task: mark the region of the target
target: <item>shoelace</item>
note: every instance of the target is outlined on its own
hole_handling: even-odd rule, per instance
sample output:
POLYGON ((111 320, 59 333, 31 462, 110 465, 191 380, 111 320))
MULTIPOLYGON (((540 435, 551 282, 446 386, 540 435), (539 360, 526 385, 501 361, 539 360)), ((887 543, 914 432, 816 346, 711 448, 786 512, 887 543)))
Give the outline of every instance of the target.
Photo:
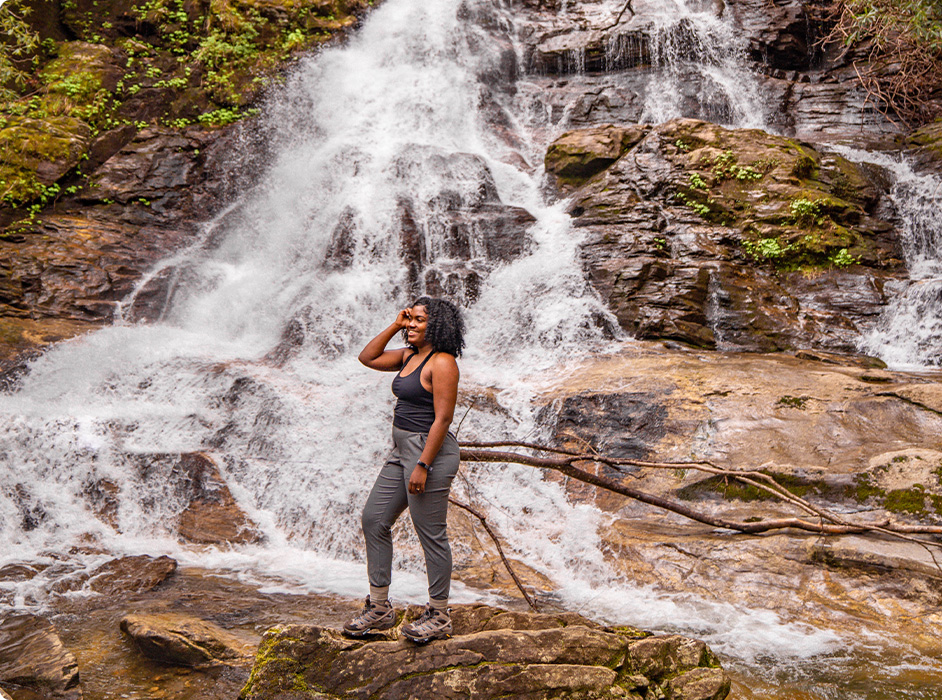
POLYGON ((419 618, 413 623, 415 627, 413 628, 417 629, 421 628, 424 623, 430 622, 434 614, 433 610, 430 606, 426 606, 419 618))

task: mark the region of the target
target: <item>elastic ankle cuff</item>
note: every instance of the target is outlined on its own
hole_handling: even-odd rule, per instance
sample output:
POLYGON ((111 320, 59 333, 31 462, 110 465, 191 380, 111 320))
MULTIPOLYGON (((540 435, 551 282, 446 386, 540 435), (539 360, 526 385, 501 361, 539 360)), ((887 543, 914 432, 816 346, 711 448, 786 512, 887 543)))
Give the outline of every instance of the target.
POLYGON ((439 611, 446 611, 448 606, 449 599, 447 598, 438 600, 434 599, 430 599, 429 604, 432 609, 439 611))

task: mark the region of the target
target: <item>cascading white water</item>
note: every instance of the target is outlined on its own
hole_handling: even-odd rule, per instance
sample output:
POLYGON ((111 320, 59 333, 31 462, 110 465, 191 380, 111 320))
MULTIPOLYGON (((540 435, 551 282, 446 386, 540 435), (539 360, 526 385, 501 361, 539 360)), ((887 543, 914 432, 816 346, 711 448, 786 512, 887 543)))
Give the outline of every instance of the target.
MULTIPOLYGON (((476 77, 500 58, 478 48, 489 44, 482 28, 458 19, 457 2, 427 3, 393 0, 379 9, 349 46, 324 52, 295 71, 282 95, 267 109, 275 156, 259 185, 210 224, 200 245, 166 262, 176 283, 172 303, 154 326, 119 325, 57 348, 35 363, 17 393, 0 400, 4 416, 0 500, 5 561, 59 558, 80 542, 115 552, 171 552, 180 559, 287 575, 312 588, 359 594, 364 583, 358 517, 373 474, 386 448, 390 407, 389 378, 366 371, 355 360, 356 353, 434 273, 459 295, 480 297, 468 310, 469 352, 462 365, 466 383, 526 392, 521 376, 564 361, 603 342, 596 321, 607 313, 589 290, 576 260, 577 239, 560 207, 542 203, 538 176, 502 162, 514 153, 488 129, 479 109, 485 87, 476 77), (210 450, 242 507, 263 527, 266 545, 213 555, 190 553, 176 543, 172 524, 185 504, 174 491, 172 475, 137 469, 133 455, 210 450), (507 209, 525 210, 536 220, 513 234, 528 237, 527 252, 510 261, 487 254, 486 230, 472 218, 507 209), (105 481, 117 486, 116 530, 91 513, 88 498, 105 481), (293 323, 303 337, 287 362, 271 360, 270 352, 293 323), (423 278, 402 262, 410 254, 420 259, 423 278), (465 281, 483 278, 472 294, 465 281)), ((591 517, 571 510, 560 488, 542 484, 537 474, 507 467, 488 478, 522 484, 521 504, 541 492, 554 524, 591 517)), ((421 598, 424 587, 409 528, 400 529, 400 566, 407 570, 397 595, 421 598)), ((44 585, 65 568, 100 561, 75 557, 26 584, 5 584, 17 604, 41 604, 44 585)), ((532 429, 525 399, 512 426, 490 426, 499 433, 532 429)), ((515 161, 533 160, 546 144, 528 143, 523 133, 515 161)))
MULTIPOLYGON (((577 258, 578 238, 560 204, 547 206, 540 196, 538 162, 557 123, 530 131, 537 91, 521 88, 516 96, 489 91, 477 78, 500 62, 491 31, 512 35, 511 15, 482 3, 474 9, 489 22, 459 20, 459 0, 386 0, 349 45, 304 61, 266 112, 275 156, 260 184, 208 226, 203 242, 168 262, 178 283, 172 304, 155 325, 119 325, 58 347, 36 362, 16 393, 0 398, 0 535, 7 544, 0 561, 38 561, 52 565, 29 583, 0 583, 5 604, 42 606, 44 585, 71 568, 93 566, 112 553, 170 553, 182 561, 280 580, 293 587, 360 595, 366 586, 358 516, 383 453, 391 410, 388 377, 363 370, 354 356, 371 335, 387 325, 421 282, 402 260, 410 254, 468 299, 469 349, 461 364, 465 385, 495 388, 506 414, 471 411, 462 433, 490 438, 531 436, 542 429, 531 412, 529 374, 608 347, 598 322, 608 314, 588 288, 577 258), (194 552, 177 542, 172 524, 183 506, 170 474, 136 469, 134 456, 199 450, 212 453, 239 504, 259 525, 267 539, 260 545, 194 552), (506 260, 487 255, 482 230, 469 223, 463 253, 449 237, 449 217, 499 205, 524 209, 534 217, 523 252, 506 260), (117 528, 92 513, 87 494, 105 479, 116 486, 117 528), (481 107, 496 101, 505 110, 514 140, 491 130, 481 107), (301 338, 278 362, 270 354, 293 323, 301 338), (469 279, 481 279, 472 294, 469 279)), ((672 599, 615 577, 598 548, 597 530, 607 517, 588 504, 572 505, 561 487, 525 467, 466 468, 465 495, 484 503, 517 557, 554 578, 566 603, 598 616, 652 627, 688 629, 706 637, 720 650, 738 657, 809 657, 834 648, 836 635, 783 622, 775 613, 690 597, 672 599)), ((671 0, 665 14, 714 27, 703 35, 732 47, 704 67, 734 107, 728 121, 744 126, 762 121, 732 37, 703 11, 671 0)), ((394 595, 421 602, 426 585, 410 527, 399 527, 394 595)), ((684 104, 649 93, 651 120, 687 115, 684 104)), ((660 66, 697 62, 665 39, 660 66)), ((482 595, 458 586, 456 600, 482 595)))
POLYGON ((887 169, 894 179, 891 194, 902 224, 901 241, 910 279, 901 284, 899 289, 887 290, 894 297, 872 330, 861 339, 860 346, 863 351, 882 359, 893 369, 910 370, 942 366, 942 178, 928 174, 915 173, 907 161, 882 155, 844 149, 846 155, 855 160, 874 163, 887 169))
POLYGON ((651 62, 655 69, 647 85, 642 122, 659 123, 681 116, 694 116, 718 123, 741 127, 764 128, 766 120, 756 78, 747 66, 745 38, 728 17, 718 17, 714 3, 688 2, 684 0, 672 0, 660 4, 650 35, 651 62))

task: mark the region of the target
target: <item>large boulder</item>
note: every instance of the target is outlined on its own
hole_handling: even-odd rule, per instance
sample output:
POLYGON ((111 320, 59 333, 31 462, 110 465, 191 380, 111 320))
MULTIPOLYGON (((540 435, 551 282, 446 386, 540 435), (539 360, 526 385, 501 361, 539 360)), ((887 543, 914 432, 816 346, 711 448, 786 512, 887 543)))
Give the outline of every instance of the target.
MULTIPOLYGON (((589 277, 625 330, 640 338, 671 338, 710 348, 762 351, 805 348, 854 353, 856 339, 876 318, 887 301, 882 289, 888 281, 906 278, 886 177, 879 169, 854 164, 839 155, 819 152, 805 143, 755 130, 729 129, 696 120, 677 120, 646 129, 645 136, 612 164, 583 183, 571 196, 570 210, 575 226, 584 230, 583 256, 589 277)), ((587 158, 611 139, 596 129, 564 135, 559 141, 570 147, 582 138, 587 158)), ((580 183, 559 169, 564 165, 551 145, 545 164, 565 188, 580 183)))
POLYGON ((76 658, 65 648, 52 625, 42 618, 31 614, 13 614, 0 620, 0 685, 6 685, 8 689, 23 689, 31 697, 70 700, 81 700, 82 695, 76 658))
POLYGON ((165 613, 144 615, 128 615, 121 620, 120 628, 148 658, 168 665, 188 667, 202 667, 244 663, 251 655, 252 645, 246 640, 210 622, 182 614, 165 613))
MULTIPOLYGON (((242 693, 243 700, 274 700, 278 698, 369 698, 388 699, 426 697, 486 699, 504 697, 541 699, 562 696, 574 698, 635 698, 663 696, 680 700, 721 700, 729 693, 730 681, 704 643, 678 636, 655 637, 631 628, 602 628, 576 615, 539 615, 507 612, 486 606, 456 606, 453 612, 455 636, 420 647, 404 640, 350 640, 331 629, 303 624, 269 630, 261 644, 251 678, 242 693)), ((416 615, 412 608, 403 620, 416 615)))

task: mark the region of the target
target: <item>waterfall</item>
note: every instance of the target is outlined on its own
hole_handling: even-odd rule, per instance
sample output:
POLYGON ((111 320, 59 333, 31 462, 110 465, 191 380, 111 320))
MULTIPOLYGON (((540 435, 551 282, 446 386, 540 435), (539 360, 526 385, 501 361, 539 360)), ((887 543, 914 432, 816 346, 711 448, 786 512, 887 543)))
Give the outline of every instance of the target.
POLYGON ((756 78, 747 67, 745 39, 728 17, 717 16, 714 4, 672 0, 661 5, 661 11, 651 30, 651 61, 655 69, 648 82, 641 121, 659 123, 681 116, 699 118, 717 123, 738 127, 763 128, 766 121, 756 78))
POLYGON ((906 159, 842 147, 841 151, 846 157, 862 162, 870 162, 886 169, 894 180, 890 193, 901 223, 901 242, 909 278, 886 290, 891 300, 874 326, 860 340, 861 351, 883 359, 892 369, 913 370, 942 366, 942 178, 933 174, 916 173, 906 159))
MULTIPOLYGON (((74 552, 169 552, 181 560, 287 577, 308 588, 359 595, 365 582, 359 513, 388 444, 391 397, 386 376, 367 371, 355 359, 360 348, 420 292, 446 293, 467 305, 469 351, 461 363, 464 383, 517 396, 508 417, 475 411, 463 431, 523 436, 539 429, 530 413, 526 374, 566 362, 605 344, 608 313, 590 290, 577 259, 578 239, 561 204, 545 205, 540 190, 540 172, 524 164, 540 161, 545 145, 517 128, 509 111, 502 133, 490 126, 504 96, 487 85, 486 75, 500 72, 501 52, 487 48, 510 41, 507 16, 482 3, 471 20, 460 18, 459 3, 391 0, 378 9, 351 43, 303 61, 265 112, 273 157, 257 185, 207 225, 198 244, 164 262, 148 279, 173 281, 172 301, 154 325, 121 324, 58 346, 34 363, 16 393, 0 397, 3 425, 0 452, 0 534, 8 545, 0 561, 56 561, 56 566, 26 583, 2 584, 6 602, 42 606, 45 585, 61 571, 91 566, 104 555, 74 552), (206 450, 215 460, 238 503, 260 526, 266 542, 235 551, 191 552, 177 542, 174 525, 185 505, 172 467, 140 467, 153 455, 206 450), (117 502, 112 523, 96 512, 104 490, 117 502)), ((544 483, 533 469, 504 467, 480 476, 477 496, 498 501, 511 521, 532 506, 551 526, 585 534, 562 547, 520 543, 521 555, 548 569, 582 555, 600 572, 600 556, 592 550, 594 510, 572 510, 561 487, 544 483)), ((425 588, 419 550, 409 527, 398 528, 400 597, 421 599, 425 588)))
MULTIPOLYGON (((388 376, 365 370, 355 360, 359 349, 421 291, 447 293, 467 306, 468 350, 461 363, 463 385, 491 393, 498 407, 473 407, 461 436, 539 438, 545 431, 531 407, 541 370, 571 366, 587 353, 607 351, 614 323, 585 280, 578 256, 579 237, 560 203, 547 204, 541 193, 541 158, 550 139, 566 126, 540 100, 540 91, 506 63, 507 49, 517 41, 511 10, 483 2, 386 0, 347 45, 302 61, 263 114, 274 155, 258 184, 206 225, 198 244, 166 261, 145 283, 163 277, 174 284, 171 302, 155 324, 123 323, 57 346, 34 363, 15 393, 0 396, 0 535, 6 544, 0 562, 29 561, 49 566, 29 582, 0 582, 0 604, 42 609, 48 585, 58 576, 92 567, 115 553, 170 554, 180 560, 302 590, 362 595, 366 581, 358 515, 386 449, 392 405, 388 376), (260 544, 194 550, 179 542, 173 525, 185 505, 178 490, 180 476, 150 456, 195 451, 211 454, 239 506, 257 523, 265 538, 260 544), (115 504, 111 519, 102 517, 99 500, 106 486, 115 504)), ((517 558, 552 577, 565 604, 599 618, 697 633, 734 658, 807 658, 836 648, 837 635, 780 619, 775 613, 691 597, 673 599, 615 576, 599 547, 597 531, 610 518, 589 504, 571 504, 563 487, 526 466, 465 466, 458 494, 483 505, 517 558)), ((732 29, 708 11, 673 0, 665 5, 645 107, 649 120, 690 115, 690 103, 713 104, 724 121, 744 126, 762 123, 761 111, 732 29), (678 101, 694 68, 711 79, 698 82, 702 95, 678 101)), ((420 550, 407 522, 398 526, 393 595, 399 600, 423 602, 426 589, 420 550)), ((459 602, 487 597, 458 585, 454 597, 459 602)))

